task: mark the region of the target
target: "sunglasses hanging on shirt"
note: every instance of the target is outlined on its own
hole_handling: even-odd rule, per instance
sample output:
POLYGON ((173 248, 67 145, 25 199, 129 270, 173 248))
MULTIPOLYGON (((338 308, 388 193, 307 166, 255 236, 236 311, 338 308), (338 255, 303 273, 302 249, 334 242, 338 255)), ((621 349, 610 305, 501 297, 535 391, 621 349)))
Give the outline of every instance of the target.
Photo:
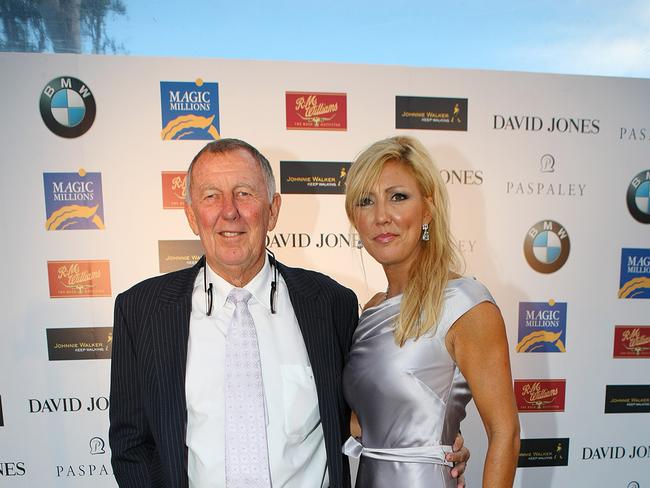
MULTIPOLYGON (((273 252, 267 249, 269 262, 273 269, 273 279, 271 283, 270 294, 270 305, 271 313, 273 314, 277 313, 277 290, 278 274, 277 263, 273 252)), ((206 315, 210 317, 213 309, 213 283, 207 283, 207 261, 206 261, 203 268, 204 280, 204 290, 206 297, 206 315)))

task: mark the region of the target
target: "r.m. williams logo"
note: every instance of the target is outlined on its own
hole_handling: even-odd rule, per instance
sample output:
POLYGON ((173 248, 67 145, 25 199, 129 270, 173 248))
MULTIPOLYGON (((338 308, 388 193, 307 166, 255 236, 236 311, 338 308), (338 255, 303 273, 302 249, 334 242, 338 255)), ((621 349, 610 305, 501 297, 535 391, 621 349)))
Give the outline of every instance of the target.
POLYGON ((281 193, 286 194, 344 194, 347 175, 351 162, 327 162, 305 161, 280 161, 281 183, 281 193))
POLYGON ((41 93, 39 105, 42 118, 46 126, 56 135, 67 138, 79 137, 89 130, 95 120, 96 108, 94 96, 85 83, 76 78, 64 76, 53 79, 46 85, 41 93))
POLYGON ((608 414, 613 413, 650 413, 650 385, 606 385, 606 393, 604 413, 608 414))
POLYGON ((650 358, 650 326, 634 326, 616 325, 614 332, 614 343, 613 358, 650 358))
POLYGON ((71 360, 106 359, 111 359, 113 332, 112 327, 84 327, 80 328, 54 328, 46 330, 49 361, 71 360))
POLYGON ((169 171, 162 171, 162 191, 163 209, 180 209, 184 208, 186 188, 186 180, 187 172, 169 171))
POLYGON ((285 96, 286 108, 286 129, 291 130, 335 130, 342 131, 347 130, 347 93, 325 93, 303 92, 286 92, 285 96))
POLYGON ((551 300, 547 302, 519 302, 518 338, 517 352, 565 352, 566 336, 567 303, 551 300))
POLYGON ((529 265, 535 270, 541 273, 552 273, 558 270, 564 265, 568 258, 570 250, 570 242, 568 234, 562 225, 552 220, 545 220, 537 223, 528 230, 524 243, 524 254, 529 265))
POLYGON ((51 298, 109 297, 111 296, 110 266, 108 260, 79 260, 75 261, 47 261, 50 294, 51 298))
POLYGON ((205 83, 200 78, 193 82, 170 82, 160 81, 162 118, 162 126, 161 139, 166 140, 215 140, 220 138, 220 129, 218 83, 205 83))
POLYGON ((80 169, 78 173, 43 173, 46 213, 46 221, 45 226, 47 230, 104 229, 104 212, 101 173, 86 173, 84 169, 80 169))
POLYGON ((564 379, 547 380, 539 379, 529 379, 527 380, 514 380, 514 391, 519 412, 563 412, 565 404, 565 396, 566 384, 564 379))
POLYGON ((467 131, 468 107, 468 99, 461 98, 422 97, 408 96, 396 96, 395 129, 451 130, 456 131, 467 131))
POLYGON ((642 223, 650 224, 650 169, 641 172, 635 176, 629 184, 626 197, 627 207, 633 218, 642 223))
POLYGON ((633 299, 642 298, 650 298, 650 249, 643 249, 623 248, 621 259, 619 298, 633 299))
POLYGON ((538 438, 536 439, 521 439, 520 451, 519 454, 518 467, 568 466, 569 442, 569 438, 538 438))
POLYGON ((191 267, 203 256, 204 250, 200 240, 197 239, 193 240, 159 240, 159 268, 161 273, 165 273, 179 270, 191 267))

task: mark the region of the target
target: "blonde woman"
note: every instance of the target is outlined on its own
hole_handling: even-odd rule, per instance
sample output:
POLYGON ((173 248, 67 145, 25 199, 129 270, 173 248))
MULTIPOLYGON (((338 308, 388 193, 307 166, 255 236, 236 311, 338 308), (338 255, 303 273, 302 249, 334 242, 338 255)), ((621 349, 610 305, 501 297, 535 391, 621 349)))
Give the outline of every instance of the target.
POLYGON ((420 142, 410 137, 394 137, 377 142, 364 151, 353 164, 347 178, 346 211, 368 253, 382 265, 388 281, 388 288, 372 298, 361 315, 343 377, 345 398, 357 415, 361 430, 361 438, 350 438, 344 447, 346 454, 360 458, 356 488, 433 487, 456 488, 456 481, 450 475, 450 463, 445 461, 465 413, 465 406, 473 397, 487 432, 488 448, 484 466, 483 487, 512 487, 519 446, 519 426, 511 379, 507 340, 503 320, 489 291, 479 281, 456 274, 457 259, 450 231, 446 188, 430 156, 420 142))

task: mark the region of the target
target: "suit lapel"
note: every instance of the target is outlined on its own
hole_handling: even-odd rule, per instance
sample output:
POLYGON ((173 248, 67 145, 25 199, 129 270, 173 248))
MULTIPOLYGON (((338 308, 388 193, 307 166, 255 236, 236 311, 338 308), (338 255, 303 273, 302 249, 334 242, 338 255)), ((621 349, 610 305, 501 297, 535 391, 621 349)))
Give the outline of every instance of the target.
POLYGON ((167 432, 171 435, 170 444, 172 452, 166 453, 176 461, 182 462, 185 468, 187 460, 185 441, 187 417, 185 391, 185 380, 192 293, 196 277, 204 263, 204 257, 194 267, 178 274, 160 291, 157 307, 150 316, 151 323, 149 329, 152 334, 152 358, 155 366, 159 397, 157 404, 161 407, 158 426, 159 432, 167 432))
POLYGON ((320 414, 326 447, 331 486, 338 486, 342 475, 341 434, 341 411, 343 407, 341 384, 342 360, 336 358, 338 349, 335 338, 332 306, 319 284, 308 274, 301 270, 293 270, 278 263, 278 268, 286 282, 294 312, 300 327, 316 383, 320 414))

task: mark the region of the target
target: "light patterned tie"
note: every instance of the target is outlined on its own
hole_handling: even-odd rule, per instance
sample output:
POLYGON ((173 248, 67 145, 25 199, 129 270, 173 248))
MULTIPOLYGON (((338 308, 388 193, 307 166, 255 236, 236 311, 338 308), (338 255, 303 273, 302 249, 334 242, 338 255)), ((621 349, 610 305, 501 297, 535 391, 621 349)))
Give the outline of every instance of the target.
POLYGON ((227 300, 235 305, 235 310, 227 332, 225 355, 225 430, 226 434, 225 451, 226 483, 227 488, 271 488, 266 434, 265 405, 261 365, 257 336, 254 323, 247 304, 252 295, 247 290, 234 288, 228 296, 227 300))

